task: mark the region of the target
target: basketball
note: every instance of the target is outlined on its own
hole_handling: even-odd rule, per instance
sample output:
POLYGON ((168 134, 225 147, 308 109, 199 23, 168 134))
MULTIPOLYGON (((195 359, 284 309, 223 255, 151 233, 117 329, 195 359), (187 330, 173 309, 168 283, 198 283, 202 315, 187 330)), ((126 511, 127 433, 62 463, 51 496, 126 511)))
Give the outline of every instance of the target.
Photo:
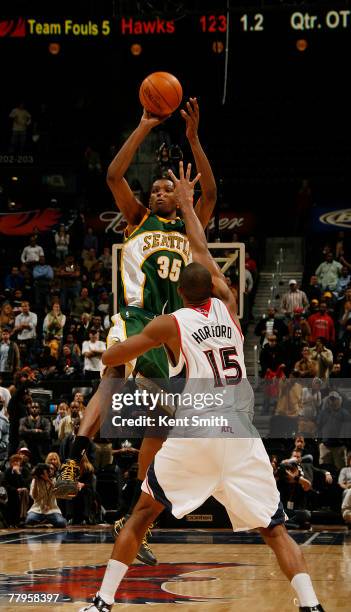
POLYGON ((177 109, 181 102, 183 93, 181 84, 175 76, 166 72, 154 72, 145 78, 141 84, 139 91, 140 102, 147 111, 154 115, 161 117, 166 116, 172 113, 177 109))

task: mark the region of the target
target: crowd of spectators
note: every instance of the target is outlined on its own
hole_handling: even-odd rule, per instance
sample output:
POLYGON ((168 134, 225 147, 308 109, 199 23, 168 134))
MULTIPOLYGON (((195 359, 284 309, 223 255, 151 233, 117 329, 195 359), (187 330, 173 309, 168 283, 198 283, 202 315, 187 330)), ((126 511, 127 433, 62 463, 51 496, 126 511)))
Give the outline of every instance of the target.
POLYGON ((87 228, 81 243, 81 250, 74 249, 73 237, 64 225, 60 225, 54 233, 30 236, 28 243, 9 267, 2 267, 4 273, 0 279, 0 526, 21 526, 47 523, 57 527, 64 527, 68 523, 94 523, 103 521, 106 512, 121 509, 127 504, 136 475, 135 467, 139 442, 120 439, 113 441, 95 437, 82 461, 78 496, 69 502, 54 499, 54 485, 59 467, 70 455, 70 450, 88 401, 100 379, 101 356, 106 347, 106 338, 110 325, 110 306, 112 257, 110 246, 101 243, 91 227, 87 228))
MULTIPOLYGON (((336 241, 334 250, 329 243, 322 250, 323 261, 310 271, 309 279, 299 287, 295 279, 290 279, 287 291, 282 294, 278 308, 270 307, 265 315, 256 323, 255 332, 260 339, 260 362, 264 396, 262 414, 270 417, 269 423, 271 440, 288 439, 295 435, 305 436, 314 443, 314 460, 331 474, 334 484, 344 474, 335 490, 330 495, 325 507, 333 507, 335 501, 341 507, 341 494, 345 477, 344 469, 349 475, 349 458, 347 453, 351 448, 351 403, 350 399, 351 349, 351 266, 345 258, 344 235, 336 241)), ((290 472, 299 478, 299 505, 300 509, 314 497, 307 494, 310 489, 304 482, 302 467, 286 470, 284 462, 282 469, 278 472, 281 486, 291 488, 290 472)), ((345 521, 351 524, 350 499, 344 492, 342 513, 345 521)), ((286 450, 283 443, 279 457, 284 461, 286 450)), ((296 462, 296 457, 290 457, 288 461, 296 462)), ((306 262, 307 270, 310 262, 306 262)))

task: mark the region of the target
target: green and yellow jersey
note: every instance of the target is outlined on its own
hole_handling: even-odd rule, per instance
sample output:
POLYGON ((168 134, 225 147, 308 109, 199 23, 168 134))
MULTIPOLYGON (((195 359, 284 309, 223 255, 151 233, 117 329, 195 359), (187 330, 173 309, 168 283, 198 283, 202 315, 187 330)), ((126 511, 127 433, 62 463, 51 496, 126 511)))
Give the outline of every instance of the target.
POLYGON ((121 255, 121 286, 119 306, 122 311, 127 307, 137 307, 155 315, 170 313, 182 307, 182 301, 177 292, 178 281, 181 270, 191 261, 190 245, 185 233, 185 223, 179 218, 168 220, 148 211, 142 221, 126 239, 123 245, 121 255))

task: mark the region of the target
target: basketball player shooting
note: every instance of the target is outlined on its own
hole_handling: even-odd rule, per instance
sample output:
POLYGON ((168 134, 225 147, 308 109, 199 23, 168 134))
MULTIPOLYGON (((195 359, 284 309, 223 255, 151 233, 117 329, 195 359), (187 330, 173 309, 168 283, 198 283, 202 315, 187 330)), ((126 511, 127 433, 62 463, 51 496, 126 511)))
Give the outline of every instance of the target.
MULTIPOLYGON (((142 486, 142 494, 131 516, 115 541, 112 556, 108 563, 101 587, 92 604, 82 608, 79 612, 109 612, 112 608, 116 591, 137 553, 147 528, 166 506, 177 519, 198 508, 212 495, 225 506, 235 530, 259 529, 264 540, 274 552, 282 571, 289 580, 298 597, 301 612, 323 611, 314 590, 301 549, 288 534, 284 525, 285 517, 268 456, 259 436, 239 437, 200 438, 195 435, 188 438, 168 438, 150 466, 142 486)), ((103 356, 103 362, 109 366, 125 363, 153 348, 164 345, 174 364, 178 361, 182 351, 187 365, 187 379, 214 379, 214 363, 224 385, 234 376, 236 386, 244 380, 244 387, 252 390, 246 378, 243 349, 243 340, 236 314, 236 303, 220 271, 208 250, 205 235, 193 208, 193 190, 199 175, 190 181, 190 163, 185 176, 180 162, 180 179, 170 173, 175 185, 175 193, 183 215, 194 261, 181 272, 178 289, 183 299, 184 307, 174 313, 157 317, 140 333, 108 349, 103 356), (218 326, 225 332, 221 335, 209 333, 218 326), (204 338, 200 344, 194 337, 194 333, 204 338), (206 327, 209 334, 200 334, 206 327), (210 351, 213 358, 207 359, 210 351), (232 345, 228 348, 228 337, 232 345)), ((247 405, 247 418, 250 422, 250 390, 247 405)), ((182 405, 177 408, 176 418, 182 417, 182 405)), ((231 405, 232 412, 238 410, 237 405, 231 405)))
MULTIPOLYGON (((121 255, 122 287, 119 313, 112 318, 113 324, 107 337, 107 347, 138 333, 156 316, 165 312, 169 313, 181 307, 182 302, 177 290, 179 275, 182 269, 189 261, 190 251, 184 223, 177 215, 177 202, 174 192, 174 182, 168 178, 161 178, 153 182, 150 197, 150 210, 137 200, 124 177, 138 148, 153 128, 164 121, 144 111, 140 123, 127 140, 109 166, 107 180, 118 207, 128 222, 125 239, 121 255)), ((121 390, 132 371, 148 379, 167 380, 169 375, 168 359, 162 346, 142 354, 137 360, 127 360, 118 366, 107 367, 98 389, 89 402, 72 448, 70 458, 62 465, 59 479, 56 483, 55 493, 57 498, 70 498, 76 495, 80 460, 89 443, 101 426, 111 405, 111 395, 121 390)), ((194 208, 202 226, 206 227, 212 215, 216 199, 216 186, 211 167, 198 137, 199 109, 196 98, 191 98, 181 113, 186 125, 186 133, 194 158, 197 170, 201 173, 201 196, 194 208)), ((138 479, 129 514, 139 498, 146 471, 163 442, 161 437, 146 436, 143 440, 138 457, 138 479)), ((157 562, 145 538, 137 559, 154 566, 157 562)), ((115 523, 115 532, 125 521, 121 519, 115 523)))

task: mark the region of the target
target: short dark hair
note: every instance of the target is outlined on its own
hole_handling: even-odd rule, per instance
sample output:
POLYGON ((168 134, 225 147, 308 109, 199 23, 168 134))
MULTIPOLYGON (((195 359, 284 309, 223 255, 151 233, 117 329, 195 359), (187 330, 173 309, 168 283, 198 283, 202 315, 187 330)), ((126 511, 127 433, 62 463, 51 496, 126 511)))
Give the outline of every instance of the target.
POLYGON ((200 303, 210 297, 212 292, 212 280, 210 272, 205 267, 198 263, 194 262, 184 268, 180 274, 179 283, 179 287, 181 288, 184 295, 188 301, 195 304, 200 303))

